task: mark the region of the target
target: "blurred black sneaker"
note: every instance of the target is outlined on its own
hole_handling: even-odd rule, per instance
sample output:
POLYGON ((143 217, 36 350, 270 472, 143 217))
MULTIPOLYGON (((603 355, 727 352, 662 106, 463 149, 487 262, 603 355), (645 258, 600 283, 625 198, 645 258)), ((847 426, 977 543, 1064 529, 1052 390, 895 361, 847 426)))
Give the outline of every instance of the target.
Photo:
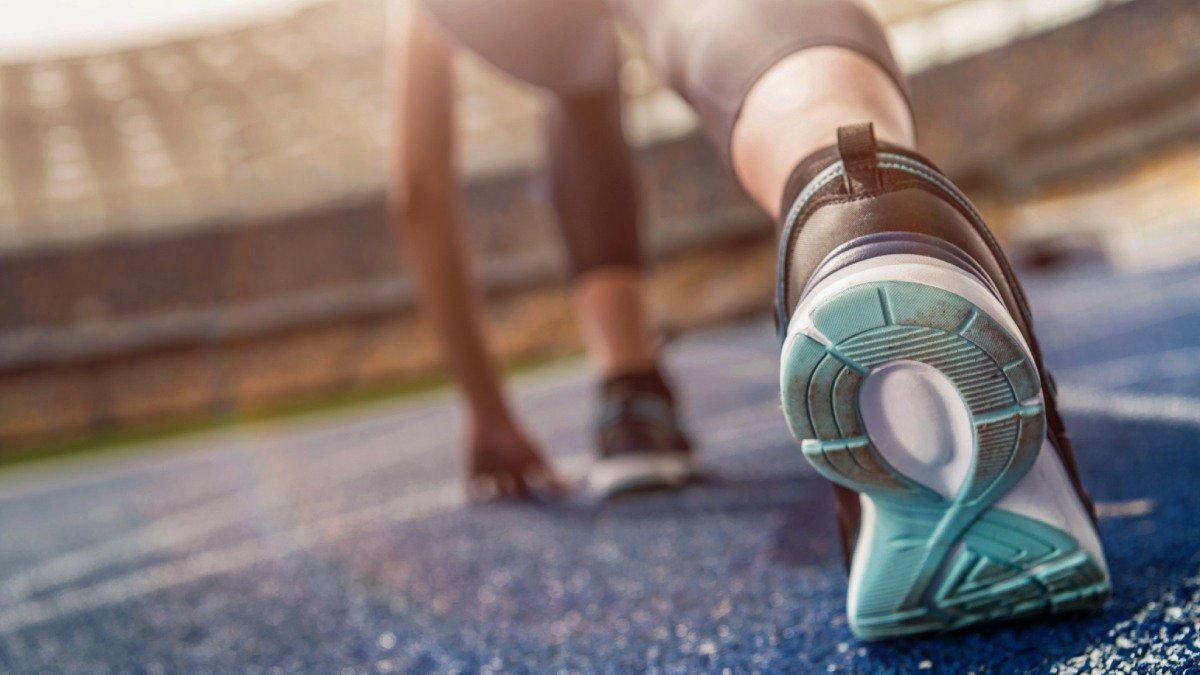
POLYGON ((781 397, 786 418, 808 461, 837 487, 840 522, 850 565, 847 617, 857 636, 874 639, 953 629, 975 624, 1100 606, 1110 596, 1110 581, 1090 501, 1079 480, 1071 445, 1056 407, 1055 388, 1041 360, 1026 299, 1000 247, 966 197, 927 160, 912 151, 878 147, 868 124, 839 128, 838 144, 805 160, 789 184, 780 247, 776 314, 781 336, 781 397))
POLYGON ((695 472, 691 444, 679 426, 673 396, 669 387, 657 369, 645 372, 615 376, 605 381, 600 388, 600 411, 596 426, 597 457, 587 475, 587 489, 595 495, 606 497, 627 491, 681 486, 691 480, 695 472))

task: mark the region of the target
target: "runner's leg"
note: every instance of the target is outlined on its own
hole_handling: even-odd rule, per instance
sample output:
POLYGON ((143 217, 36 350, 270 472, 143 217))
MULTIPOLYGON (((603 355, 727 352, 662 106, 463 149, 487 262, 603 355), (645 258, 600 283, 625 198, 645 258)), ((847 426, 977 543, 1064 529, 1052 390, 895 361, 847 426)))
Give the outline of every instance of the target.
POLYGON ((546 92, 547 161, 558 223, 566 246, 586 343, 603 377, 655 369, 656 346, 643 299, 643 262, 640 248, 636 184, 631 156, 622 132, 618 78, 619 62, 612 20, 603 0, 515 0, 499 3, 488 0, 425 0, 434 15, 461 44, 509 75, 546 92))

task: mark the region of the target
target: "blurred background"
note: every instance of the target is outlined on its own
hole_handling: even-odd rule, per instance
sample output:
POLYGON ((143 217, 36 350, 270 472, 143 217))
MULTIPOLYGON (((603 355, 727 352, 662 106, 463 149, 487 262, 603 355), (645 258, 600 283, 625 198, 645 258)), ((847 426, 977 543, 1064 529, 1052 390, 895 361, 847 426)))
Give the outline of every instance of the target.
MULTIPOLYGON (((405 15, 382 0, 41 1, 0 7, 0 461, 134 435, 411 388, 441 375, 437 343, 418 313, 383 206, 392 117, 387 81, 397 53, 386 29, 405 15)), ((1192 232, 1200 204, 1200 14, 1193 0, 873 0, 913 81, 922 149, 970 191, 1015 256, 1035 264, 1067 264, 1085 252, 1119 266, 1154 267, 1200 256, 1200 232, 1192 232)), ((771 225, 739 191, 696 133, 691 110, 658 82, 627 35, 627 134, 637 148, 659 320, 665 334, 767 312, 775 253, 771 225)), ((539 163, 538 97, 463 55, 460 118, 466 224, 498 349, 511 364, 579 352, 579 337, 562 284, 565 268, 539 163)))

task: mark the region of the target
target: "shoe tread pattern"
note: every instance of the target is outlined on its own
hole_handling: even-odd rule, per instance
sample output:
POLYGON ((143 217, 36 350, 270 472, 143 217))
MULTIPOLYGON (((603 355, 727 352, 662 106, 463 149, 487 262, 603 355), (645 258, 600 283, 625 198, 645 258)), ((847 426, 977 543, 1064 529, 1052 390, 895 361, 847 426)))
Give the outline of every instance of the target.
POLYGON ((980 622, 1093 606, 1106 598, 1108 583, 1101 569, 1068 534, 1038 521, 989 508, 1031 468, 1047 431, 1037 372, 1019 342, 990 316, 960 296, 941 289, 912 282, 886 281, 861 284, 825 300, 811 315, 817 336, 795 335, 783 355, 781 390, 785 415, 806 456, 822 475, 855 491, 867 493, 876 504, 875 538, 861 577, 856 607, 850 608, 853 628, 861 637, 876 638, 952 629, 980 622), (953 383, 970 412, 975 438, 971 468, 958 492, 948 499, 895 470, 873 446, 864 429, 858 407, 858 387, 872 368, 897 360, 920 361, 938 369, 953 383))

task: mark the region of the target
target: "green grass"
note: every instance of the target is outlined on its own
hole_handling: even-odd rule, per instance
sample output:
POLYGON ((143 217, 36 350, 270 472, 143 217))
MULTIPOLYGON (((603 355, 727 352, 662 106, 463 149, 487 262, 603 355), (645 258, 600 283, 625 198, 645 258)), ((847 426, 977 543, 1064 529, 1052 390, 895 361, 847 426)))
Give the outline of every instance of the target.
MULTIPOLYGON (((411 378, 403 382, 343 392, 302 397, 281 404, 249 410, 234 410, 217 414, 200 414, 172 419, 168 421, 100 432, 48 442, 34 443, 12 447, 0 452, 0 469, 6 469, 109 455, 114 456, 154 450, 153 442, 175 439, 206 432, 299 419, 304 417, 328 414, 363 406, 388 402, 396 403, 450 389, 453 383, 445 374, 411 378)), ((505 374, 522 376, 577 361, 580 354, 572 354, 516 359, 505 365, 505 374)))

